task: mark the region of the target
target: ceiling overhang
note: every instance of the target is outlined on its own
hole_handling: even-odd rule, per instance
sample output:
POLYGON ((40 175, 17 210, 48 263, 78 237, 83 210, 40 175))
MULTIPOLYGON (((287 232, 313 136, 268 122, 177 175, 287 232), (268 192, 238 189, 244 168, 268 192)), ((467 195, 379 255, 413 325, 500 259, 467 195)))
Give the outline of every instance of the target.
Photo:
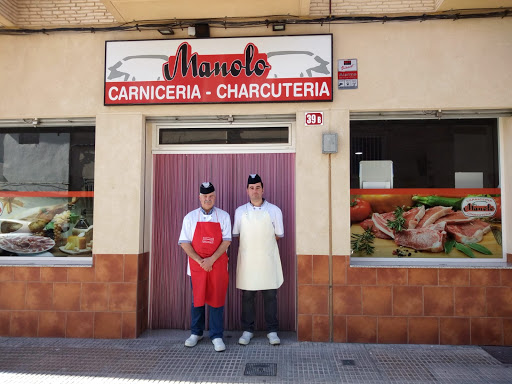
POLYGON ((378 2, 363 2, 359 0, 324 0, 320 1, 302 0, 261 0, 257 2, 226 0, 197 0, 192 3, 180 0, 84 0, 75 4, 73 0, 52 0, 63 5, 76 4, 77 10, 73 15, 40 13, 37 0, 0 0, 0 26, 14 29, 23 28, 88 25, 162 21, 174 20, 179 26, 182 22, 203 20, 234 19, 242 20, 255 19, 262 21, 279 21, 287 19, 368 16, 390 17, 400 15, 421 15, 478 13, 483 14, 491 10, 507 9, 504 13, 505 17, 512 7, 512 0, 424 0, 420 2, 416 0, 382 0, 378 2), (90 9, 94 9, 98 12, 91 14, 90 9))
POLYGON ((458 10, 485 9, 491 9, 508 8, 512 7, 512 0, 441 0, 443 1, 435 0, 439 3, 436 11, 441 12, 445 11, 458 10))
POLYGON ((157 20, 180 19, 205 19, 231 17, 259 17, 267 15, 288 15, 305 16, 309 14, 310 0, 259 0, 258 2, 236 1, 224 1, 196 0, 192 3, 180 0, 102 0, 103 3, 119 22, 130 22, 136 20, 157 20))
MULTIPOLYGON (((311 4, 311 0, 261 0, 257 2, 196 0, 192 3, 180 0, 101 0, 105 6, 119 22, 130 22, 138 20, 150 20, 189 19, 238 18, 255 17, 259 18, 285 15, 296 16, 310 16, 313 9, 319 7, 316 3, 311 4)), ((429 13, 462 10, 512 8, 512 0, 432 0, 432 8, 429 13)), ((353 7, 357 7, 358 1, 332 0, 321 5, 326 8, 325 16, 329 15, 328 9, 332 9, 335 16, 338 4, 342 3, 353 3, 353 7)), ((363 15, 368 13, 361 2, 361 9, 355 13, 363 15)), ((410 9, 404 5, 404 13, 411 13, 410 9)), ((384 0, 383 4, 394 0, 384 0)), ((374 10, 372 13, 383 13, 374 10)), ((354 15, 354 10, 349 13, 354 15)))

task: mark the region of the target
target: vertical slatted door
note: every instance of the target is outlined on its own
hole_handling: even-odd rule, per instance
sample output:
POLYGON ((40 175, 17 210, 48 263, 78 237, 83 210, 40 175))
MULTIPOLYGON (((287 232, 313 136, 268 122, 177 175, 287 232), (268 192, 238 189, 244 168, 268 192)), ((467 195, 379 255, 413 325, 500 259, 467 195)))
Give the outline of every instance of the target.
MULTIPOLYGON (((154 181, 153 198, 151 268, 150 326, 153 329, 190 329, 190 317, 191 292, 189 279, 186 275, 186 255, 177 244, 183 218, 190 211, 199 206, 198 193, 199 184, 204 181, 211 181, 215 186, 217 193, 217 206, 229 213, 233 222, 235 209, 248 201, 246 190, 247 177, 249 173, 260 173, 264 183, 264 197, 270 202, 280 207, 283 212, 285 231, 285 238, 279 241, 279 245, 285 282, 278 292, 280 330, 295 330, 295 317, 296 287, 295 274, 296 266, 295 243, 295 195, 294 190, 295 154, 260 154, 161 154, 153 156, 154 181)), ((240 293, 235 287, 238 241, 236 238, 228 250, 229 262, 229 285, 225 309, 225 329, 230 330, 240 329, 240 314, 241 310, 240 293)), ((258 329, 264 329, 264 322, 261 298, 258 297, 258 316, 256 325, 258 329)))

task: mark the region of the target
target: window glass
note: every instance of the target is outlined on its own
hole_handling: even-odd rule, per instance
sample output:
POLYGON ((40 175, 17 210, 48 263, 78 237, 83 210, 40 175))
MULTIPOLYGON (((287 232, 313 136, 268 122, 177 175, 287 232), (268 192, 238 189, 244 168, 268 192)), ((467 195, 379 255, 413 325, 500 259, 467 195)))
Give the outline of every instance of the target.
POLYGON ((47 258, 76 256, 85 257, 92 257, 93 233, 94 158, 94 127, 66 128, 36 128, 8 128, 0 130, 0 257, 32 257, 47 258))
POLYGON ((462 261, 503 260, 503 253, 501 241, 501 197, 498 154, 498 132, 496 119, 459 119, 447 120, 352 121, 350 130, 351 144, 351 225, 353 258, 389 258, 458 259, 462 261))
POLYGON ((483 188, 497 188, 499 183, 499 175, 497 141, 497 119, 480 119, 464 120, 406 120, 384 121, 351 121, 351 188, 359 188, 359 162, 363 160, 389 160, 393 162, 394 188, 455 188, 455 172, 481 172, 483 176, 483 188))
POLYGON ((288 127, 227 128, 217 128, 187 128, 165 129, 160 129, 159 134, 159 144, 258 144, 281 143, 289 143, 288 127))

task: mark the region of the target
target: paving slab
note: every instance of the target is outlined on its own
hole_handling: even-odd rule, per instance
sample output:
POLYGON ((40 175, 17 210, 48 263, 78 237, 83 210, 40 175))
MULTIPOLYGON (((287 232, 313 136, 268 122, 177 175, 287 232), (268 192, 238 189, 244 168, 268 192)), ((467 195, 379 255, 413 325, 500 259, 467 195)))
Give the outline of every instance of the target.
MULTIPOLYGON (((80 383, 88 384, 103 383, 130 383, 134 384, 151 383, 295 383, 300 384, 323 383, 404 383, 445 383, 456 384, 481 383, 512 384, 512 365, 502 362, 479 346, 401 345, 298 342, 294 332, 280 332, 281 346, 270 346, 264 333, 258 333, 248 346, 238 345, 239 332, 226 332, 224 339, 227 347, 225 352, 215 352, 211 341, 206 337, 194 348, 188 348, 183 345, 190 332, 174 330, 146 331, 140 338, 132 340, 111 340, 47 338, 0 338, 0 384, 48 383, 55 384, 80 383)), ((501 355, 512 352, 512 347, 499 347, 501 355)))

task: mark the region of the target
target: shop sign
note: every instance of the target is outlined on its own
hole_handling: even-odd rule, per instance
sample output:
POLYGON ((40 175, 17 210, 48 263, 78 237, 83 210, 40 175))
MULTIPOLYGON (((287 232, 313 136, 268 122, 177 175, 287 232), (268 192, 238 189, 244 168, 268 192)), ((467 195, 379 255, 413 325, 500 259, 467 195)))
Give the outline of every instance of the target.
POLYGON ((338 60, 338 89, 358 89, 358 80, 357 59, 344 59, 342 60, 338 60))
POLYGON ((323 112, 306 112, 305 115, 305 125, 308 126, 314 126, 319 125, 319 126, 323 125, 323 112))
POLYGON ((320 35, 254 37, 207 39, 172 40, 106 41, 104 98, 104 105, 223 103, 332 101, 332 34, 320 35))

